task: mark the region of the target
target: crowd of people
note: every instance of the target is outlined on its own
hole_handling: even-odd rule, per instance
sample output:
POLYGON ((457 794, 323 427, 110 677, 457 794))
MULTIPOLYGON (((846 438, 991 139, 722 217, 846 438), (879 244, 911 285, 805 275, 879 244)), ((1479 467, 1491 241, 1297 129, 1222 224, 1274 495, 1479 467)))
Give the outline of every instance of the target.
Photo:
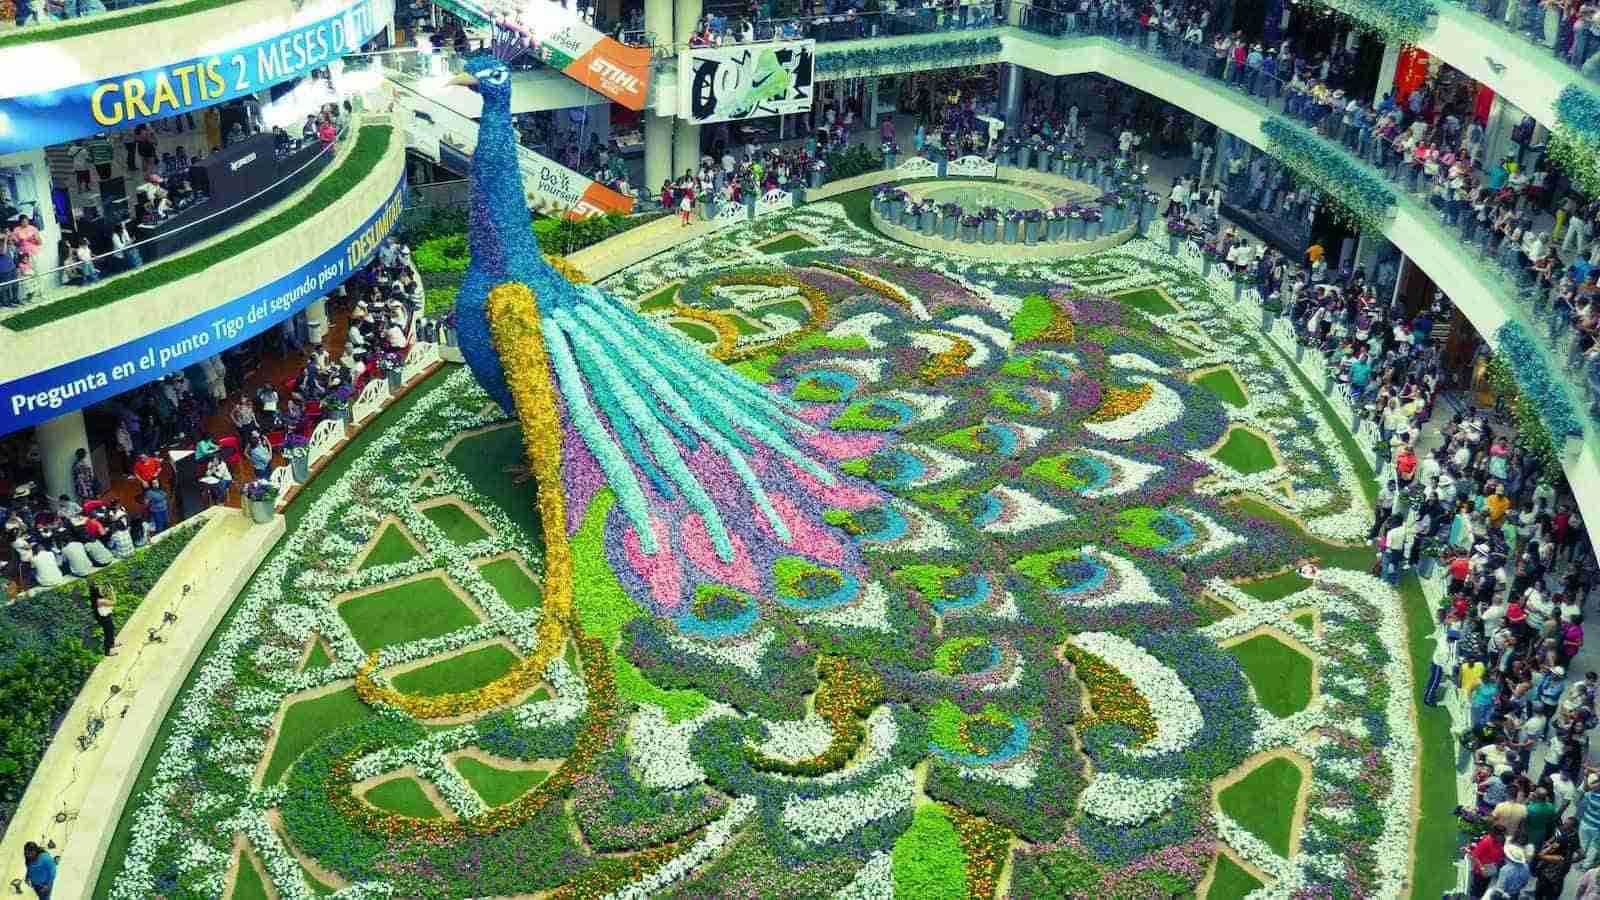
POLYGON ((1549 49, 1553 56, 1582 71, 1585 76, 1595 77, 1600 74, 1600 63, 1593 62, 1600 50, 1600 6, 1588 0, 1470 0, 1465 6, 1549 49))
POLYGON ((340 355, 335 359, 322 341, 307 341, 304 317, 290 319, 271 336, 283 355, 301 355, 305 362, 296 375, 275 383, 257 378, 260 349, 243 344, 119 397, 107 411, 116 417, 108 467, 130 481, 132 501, 126 507, 118 492, 101 482, 87 448, 78 449, 72 471, 72 493, 51 498, 38 488, 38 457, 6 459, 2 473, 19 488, 0 509, 10 555, 0 561, 0 578, 17 589, 52 586, 80 577, 129 554, 171 523, 186 485, 178 484, 178 468, 163 459, 171 449, 193 451, 193 475, 202 508, 229 501, 236 483, 267 478, 284 447, 307 442, 317 423, 351 403, 368 381, 401 368, 414 340, 434 340, 434 324, 421 316, 423 292, 410 261, 410 248, 391 237, 381 244, 373 262, 328 297, 329 313, 347 313, 349 325, 340 355), (208 420, 225 411, 229 427, 208 427, 208 420))

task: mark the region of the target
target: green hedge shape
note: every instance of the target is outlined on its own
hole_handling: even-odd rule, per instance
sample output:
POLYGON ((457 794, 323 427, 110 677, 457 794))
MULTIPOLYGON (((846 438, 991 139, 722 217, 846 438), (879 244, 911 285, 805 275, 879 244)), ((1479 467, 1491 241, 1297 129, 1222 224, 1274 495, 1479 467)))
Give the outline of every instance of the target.
POLYGON ((1322 4, 1346 16, 1363 29, 1380 36, 1386 44, 1414 44, 1431 29, 1431 18, 1438 12, 1432 0, 1319 0, 1322 4))
POLYGON ((268 219, 205 248, 142 268, 133 273, 71 297, 17 315, 0 324, 13 331, 25 331, 163 287, 246 252, 302 224, 319 212, 338 203, 372 172, 389 148, 394 128, 388 125, 367 125, 360 128, 353 148, 339 165, 321 177, 303 199, 268 219))
POLYGON ((1585 194, 1594 195, 1600 192, 1600 95, 1573 83, 1563 88, 1555 104, 1557 123, 1550 136, 1549 154, 1585 194))
MULTIPOLYGON (((86 586, 81 580, 33 595, 0 609, 0 709, 6 712, 0 716, 0 830, 10 821, 32 775, 62 720, 100 659, 99 633, 88 607, 86 586)), ((114 618, 120 630, 143 601, 145 595, 199 530, 200 522, 180 526, 164 539, 95 574, 96 583, 116 589, 118 602, 114 618)), ((130 645, 143 640, 142 636, 127 636, 130 645)))
POLYGON ((964 900, 968 896, 964 854, 956 828, 939 804, 930 803, 916 809, 911 826, 893 843, 892 870, 896 896, 917 898, 921 900, 964 900))

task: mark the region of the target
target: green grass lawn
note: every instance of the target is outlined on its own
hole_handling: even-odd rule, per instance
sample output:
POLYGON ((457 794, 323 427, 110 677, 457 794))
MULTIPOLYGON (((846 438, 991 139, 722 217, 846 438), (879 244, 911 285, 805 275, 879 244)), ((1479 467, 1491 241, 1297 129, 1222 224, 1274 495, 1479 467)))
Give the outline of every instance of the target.
POLYGON ((423 515, 440 528, 451 542, 460 545, 467 545, 490 536, 488 532, 459 505, 454 503, 447 503, 429 507, 423 510, 423 515))
POLYGON ((514 559, 501 559, 481 565, 478 570, 506 603, 514 609, 523 610, 542 606, 542 593, 539 586, 514 559))
POLYGON ((645 313, 669 309, 676 305, 680 285, 674 284, 658 290, 639 301, 639 310, 645 313))
POLYGON ((1302 781, 1301 770, 1286 759, 1273 758, 1259 766, 1238 782, 1220 793, 1219 802, 1223 811, 1251 833, 1265 842, 1275 853, 1287 858, 1294 809, 1302 781))
POLYGON ((1297 571, 1292 570, 1271 577, 1239 583, 1234 585, 1246 594, 1264 602, 1274 602, 1311 586, 1312 582, 1300 575, 1297 571))
POLYGON ((260 873, 247 854, 240 855, 238 871, 233 890, 229 900, 268 900, 268 895, 260 873))
POLYGON ((794 233, 760 245, 756 248, 768 254, 781 254, 801 250, 811 249, 819 245, 805 237, 794 233))
POLYGON ((1219 854, 1215 874, 1206 896, 1206 900, 1240 900, 1262 886, 1262 882, 1241 867, 1225 854, 1219 854))
MULTIPOLYGON (((369 443, 397 421, 455 367, 448 365, 416 385, 404 396, 380 413, 352 438, 350 444, 330 460, 324 470, 290 501, 283 511, 288 531, 294 531, 314 503, 332 485, 338 483, 369 443)), ((160 751, 168 742, 176 717, 168 715, 163 720, 141 766, 113 835, 95 883, 92 900, 104 900, 122 871, 131 836, 132 812, 149 786, 161 757, 160 751)), ((226 613, 207 641, 199 659, 208 658, 238 613, 239 607, 235 606, 226 613)), ((190 669, 177 695, 180 699, 187 694, 201 668, 197 666, 190 669)), ((258 575, 254 575, 238 596, 248 596, 258 575)), ((372 715, 370 708, 354 700, 364 719, 372 715)), ((312 880, 314 893, 325 894, 332 890, 319 890, 312 880)), ((343 723, 333 722, 329 727, 340 727, 343 723)), ((276 774, 281 776, 286 760, 276 774)))
POLYGON ((378 784, 364 794, 365 801, 376 808, 414 818, 431 819, 441 818, 441 812, 427 797, 418 781, 410 777, 399 777, 378 784))
POLYGON ((775 314, 789 318, 801 324, 809 322, 811 315, 810 309, 805 302, 798 300, 790 300, 765 305, 756 308, 753 312, 760 316, 775 314))
POLYGON ((1177 312, 1176 307, 1154 288, 1148 288, 1114 295, 1113 299, 1140 311, 1152 315, 1169 315, 1177 312))
POLYGON ((538 510, 536 483, 530 478, 519 482, 505 472, 508 465, 527 465, 520 428, 512 426, 474 435, 461 440, 448 456, 449 461, 466 476, 474 487, 491 501, 522 530, 536 548, 543 548, 543 529, 538 510))
POLYGON ((492 808, 506 804, 520 797, 532 788, 546 780, 548 773, 540 770, 500 769, 468 757, 461 757, 454 760, 456 770, 486 804, 492 808))
POLYGON ((1254 687, 1258 701, 1269 712, 1281 718, 1305 709, 1311 700, 1313 662, 1302 653, 1270 635, 1259 635, 1226 649, 1239 660, 1241 668, 1254 687))
POLYGON ((1230 369, 1216 369, 1194 380, 1196 384, 1210 391, 1226 403, 1235 407, 1245 407, 1248 401, 1245 390, 1230 369))
POLYGON ((406 583, 350 599, 338 605, 338 612, 350 628, 362 650, 372 652, 384 646, 443 635, 478 623, 478 619, 440 576, 406 583))
POLYGON ((442 659, 437 662, 393 676, 391 680, 395 689, 408 694, 431 696, 475 690, 488 684, 507 673, 519 662, 519 658, 503 645, 494 644, 442 659))
POLYGON ((322 641, 314 639, 311 650, 301 671, 309 671, 326 667, 332 663, 332 659, 325 648, 322 641))
POLYGON ((1309 631, 1314 630, 1315 624, 1315 616, 1311 613, 1304 613, 1294 617, 1293 621, 1297 624, 1309 631))
POLYGON ((707 326, 693 321, 671 321, 670 325, 695 341, 707 344, 715 344, 717 340, 717 333, 707 326))
POLYGON ((398 526, 391 523, 385 525, 376 543, 358 568, 362 570, 378 566, 393 564, 408 561, 420 555, 416 547, 398 526))
POLYGON ((1244 475, 1250 475, 1268 471, 1276 465, 1270 446, 1263 438, 1246 429, 1236 427, 1230 429, 1225 443, 1213 454, 1216 459, 1244 475))
POLYGON ((376 714, 373 708, 361 701, 353 686, 340 691, 316 698, 299 701, 288 707, 264 776, 263 785, 276 784, 292 763, 314 743, 332 732, 353 724, 373 718, 376 714))
POLYGON ((752 335, 761 333, 766 330, 761 326, 740 315, 727 313, 726 318, 733 323, 739 332, 744 335, 752 335))

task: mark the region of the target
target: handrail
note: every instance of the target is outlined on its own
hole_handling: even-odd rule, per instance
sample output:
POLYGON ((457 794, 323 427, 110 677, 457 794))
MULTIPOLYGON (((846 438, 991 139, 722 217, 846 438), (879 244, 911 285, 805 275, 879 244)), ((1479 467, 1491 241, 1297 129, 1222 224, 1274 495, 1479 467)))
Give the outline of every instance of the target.
MULTIPOLYGON (((325 147, 292 172, 246 198, 165 233, 136 241, 118 250, 113 250, 93 256, 89 261, 93 263, 112 257, 122 258, 122 254, 131 249, 136 250, 143 246, 166 240, 172 236, 231 212, 280 187, 343 146, 344 139, 352 132, 348 120, 341 125, 337 140, 325 147)), ((60 265, 55 268, 0 282, 0 291, 10 286, 19 288, 22 283, 75 269, 83 265, 82 260, 65 265, 60 265)), ((20 309, 34 304, 29 303, 23 303, 11 309, 20 309)), ((53 302, 48 298, 44 298, 43 305, 53 302)))

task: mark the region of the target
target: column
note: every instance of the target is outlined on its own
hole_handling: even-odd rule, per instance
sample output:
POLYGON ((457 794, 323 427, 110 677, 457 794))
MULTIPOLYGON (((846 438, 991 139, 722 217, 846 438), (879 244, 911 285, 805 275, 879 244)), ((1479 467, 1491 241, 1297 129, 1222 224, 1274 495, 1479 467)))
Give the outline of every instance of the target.
POLYGON ((669 51, 673 40, 673 0, 644 0, 644 27, 646 31, 652 33, 658 47, 664 48, 662 52, 669 51))
POLYGON ((1023 88, 1023 69, 1015 64, 1005 64, 1002 85, 1001 107, 1009 132, 1015 134, 1021 131, 1020 118, 1023 88))
POLYGON ((702 13, 702 0, 672 0, 675 4, 675 31, 672 42, 678 47, 686 46, 694 32, 699 19, 702 13))
POLYGON ((73 411, 38 425, 35 429, 35 437, 39 446, 41 463, 44 473, 45 489, 52 502, 64 494, 76 500, 72 480, 72 470, 77 450, 89 448, 84 417, 81 411, 73 411))
MULTIPOLYGON (((701 156, 700 139, 701 126, 692 124, 682 118, 675 121, 673 145, 673 176, 680 176, 687 170, 697 170, 701 156)), ((660 188, 658 183, 655 188, 660 188)))
POLYGON ((674 122, 672 117, 658 116, 648 111, 642 113, 645 145, 643 187, 647 194, 655 195, 660 190, 662 182, 675 175, 672 163, 672 130, 674 122))
POLYGON ((328 320, 326 304, 326 297, 322 297, 309 304, 305 310, 306 320, 307 340, 310 345, 320 344, 328 331, 328 320))
POLYGON ((1393 91, 1401 48, 1399 42, 1391 42, 1385 46, 1384 54, 1381 61, 1373 101, 1375 103, 1379 102, 1385 94, 1393 91))

